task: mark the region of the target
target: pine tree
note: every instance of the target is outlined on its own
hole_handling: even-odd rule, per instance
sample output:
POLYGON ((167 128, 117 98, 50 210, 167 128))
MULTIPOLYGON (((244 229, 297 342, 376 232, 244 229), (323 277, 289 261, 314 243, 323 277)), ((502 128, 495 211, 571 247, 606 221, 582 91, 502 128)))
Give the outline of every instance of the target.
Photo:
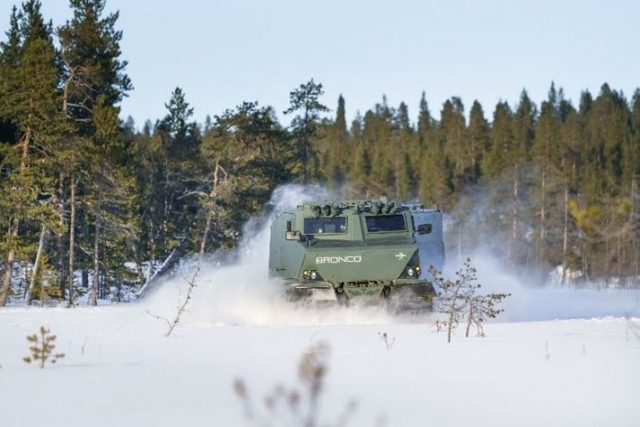
POLYGON ((417 189, 418 175, 415 169, 414 163, 417 158, 415 154, 419 152, 419 143, 410 122, 408 108, 403 101, 399 106, 395 117, 394 134, 395 147, 393 155, 395 171, 395 180, 394 197, 399 200, 412 200, 417 194, 417 189))
POLYGON ((2 147, 3 166, 9 179, 3 182, 7 196, 4 200, 8 231, 3 240, 6 261, 3 280, 0 286, 0 305, 5 305, 9 296, 14 261, 21 249, 27 242, 19 238, 19 229, 35 221, 37 230, 53 226, 51 206, 47 203, 37 203, 43 194, 53 194, 50 168, 52 163, 54 142, 58 133, 64 130, 59 109, 58 74, 55 49, 53 45, 51 24, 46 24, 40 12, 40 1, 30 0, 23 4, 19 13, 14 9, 11 17, 7 43, 2 44, 0 54, 2 93, 0 104, 0 117, 11 123, 16 131, 16 138, 2 147))
POLYGON ((452 251, 457 249, 459 256, 478 246, 481 241, 481 230, 476 223, 477 216, 474 214, 483 206, 479 202, 479 195, 475 185, 479 182, 481 175, 481 170, 480 166, 484 155, 489 146, 490 136, 490 130, 481 105, 476 101, 471 108, 469 124, 465 132, 465 145, 467 149, 465 156, 470 160, 464 171, 464 187, 460 191, 454 210, 451 214, 452 225, 449 229, 450 238, 455 242, 455 246, 451 247, 452 251))
MULTIPOLYGON (((105 134, 115 135, 116 129, 110 118, 117 109, 117 105, 132 88, 131 81, 125 71, 127 62, 120 59, 121 54, 120 43, 122 32, 114 29, 119 16, 118 12, 104 16, 105 0, 70 0, 70 6, 74 17, 58 29, 64 78, 62 106, 63 111, 74 124, 77 129, 76 137, 67 141, 66 150, 79 150, 93 155, 86 158, 88 168, 98 164, 100 170, 78 175, 75 171, 84 169, 81 164, 68 164, 69 168, 72 172, 70 180, 76 199, 93 200, 97 203, 91 207, 94 226, 93 245, 87 232, 82 234, 83 246, 94 246, 93 261, 94 270, 99 258, 99 249, 95 245, 99 241, 102 216, 101 206, 104 187, 105 172, 110 171, 112 177, 118 167, 117 160, 108 155, 103 146, 105 134), (96 116, 96 107, 103 116, 99 120, 96 116)), ((78 213, 78 218, 74 217, 70 220, 86 230, 86 225, 91 219, 88 214, 88 206, 78 208, 74 205, 70 210, 78 213)), ((73 254, 77 248, 70 246, 70 264, 73 263, 73 254)), ((87 277, 88 263, 83 266, 83 277, 87 277)), ((81 160, 66 153, 65 158, 72 160, 81 160)), ((109 138, 109 144, 116 144, 115 140, 109 138)), ((65 177, 61 176, 60 181, 65 182, 65 177)), ((70 235, 70 242, 76 241, 70 235)), ((94 271, 94 276, 98 275, 99 271, 94 271)), ((71 274, 69 280, 73 280, 71 274)))
POLYGON ((371 160, 369 148, 366 146, 363 134, 364 120, 358 113, 352 122, 350 131, 351 139, 353 146, 353 155, 350 159, 347 175, 353 186, 353 198, 365 197, 368 182, 371 171, 371 160))
POLYGON ((213 240, 207 243, 210 248, 227 247, 235 245, 245 223, 252 215, 264 207, 276 186, 291 180, 293 176, 291 168, 293 162, 291 146, 286 133, 276 121, 273 110, 269 107, 259 107, 256 102, 245 102, 234 110, 227 110, 222 116, 216 116, 213 126, 205 136, 202 146, 202 157, 207 162, 208 170, 202 192, 205 202, 211 202, 213 206, 211 210, 216 225, 215 230, 209 237, 213 240), (226 177, 224 188, 215 188, 219 177, 222 172, 226 177))
POLYGON ((165 104, 168 113, 158 124, 155 134, 151 139, 150 155, 156 160, 151 160, 149 173, 146 178, 151 181, 149 206, 154 209, 154 227, 157 227, 158 242, 153 243, 162 249, 162 257, 177 248, 181 251, 197 248, 198 233, 192 235, 193 219, 198 213, 200 206, 196 192, 201 186, 203 167, 199 154, 202 140, 197 124, 193 120, 193 109, 186 100, 186 94, 178 87, 172 92, 169 102, 165 104))
POLYGON ((517 154, 514 134, 513 113, 507 102, 499 102, 496 106, 494 113, 490 136, 490 143, 489 148, 482 161, 482 183, 494 190, 491 198, 485 202, 490 208, 485 215, 485 228, 494 236, 498 236, 498 242, 491 240, 487 243, 504 248, 504 241, 509 242, 507 253, 512 246, 511 222, 507 219, 513 218, 511 214, 506 214, 512 212, 513 189, 512 183, 514 158, 517 154))
POLYGON ((301 169, 302 181, 304 185, 308 184, 312 178, 317 178, 317 156, 314 146, 314 142, 320 135, 320 114, 330 110, 318 100, 324 93, 321 83, 316 83, 312 79, 305 84, 301 84, 298 88, 290 92, 290 106, 283 114, 289 114, 298 113, 293 119, 291 123, 291 128, 293 136, 298 142, 297 158, 299 159, 301 169))
POLYGON ((444 103, 441 115, 438 132, 445 154, 451 163, 452 169, 452 175, 454 192, 458 192, 465 186, 465 177, 473 162, 472 160, 473 154, 466 145, 465 136, 465 130, 466 126, 464 112, 464 106, 460 98, 454 97, 444 103))
MULTIPOLYGON (((439 199, 442 194, 435 188, 439 187, 442 190, 447 186, 445 181, 440 181, 446 177, 439 173, 444 171, 441 167, 443 163, 437 161, 441 153, 433 153, 441 148, 440 147, 437 132, 437 123, 431 115, 426 98, 425 92, 423 91, 420 98, 417 128, 417 133, 419 150, 417 156, 420 160, 417 172, 419 174, 418 183, 418 198, 424 203, 434 205, 439 203, 443 204, 445 200, 439 199)), ((444 157, 440 159, 444 162, 444 157)))
POLYGON ((96 187, 92 193, 96 198, 91 202, 95 207, 94 211, 93 260, 93 273, 89 301, 91 305, 97 305, 98 293, 100 285, 99 277, 109 277, 110 273, 100 266, 105 265, 101 251, 113 241, 118 239, 116 230, 125 230, 121 216, 117 214, 127 197, 128 186, 123 179, 118 179, 117 163, 106 159, 113 159, 122 150, 120 129, 119 108, 108 104, 105 97, 100 96, 94 106, 93 113, 93 119, 95 130, 92 158, 94 164, 92 169, 96 175, 94 183, 96 187), (107 221, 110 212, 112 216, 111 221, 107 221), (112 213, 116 213, 115 218, 112 213))
POLYGON ((601 205, 601 217, 598 240, 591 245, 594 271, 610 271, 617 276, 621 276, 628 262, 629 254, 624 250, 623 237, 630 226, 629 209, 629 196, 631 192, 632 179, 624 180, 625 163, 622 157, 626 147, 631 147, 631 114, 626 100, 622 94, 612 90, 605 84, 590 110, 586 127, 589 139, 590 161, 587 165, 593 167, 593 174, 597 170, 602 174, 593 178, 602 181, 596 188, 595 199, 592 204, 601 205))
POLYGON ((467 142, 470 159, 470 165, 466 167, 465 182, 475 184, 479 182, 481 175, 481 165, 483 157, 489 146, 490 132, 488 123, 484 115, 483 109, 479 102, 475 101, 472 106, 470 113, 469 124, 466 135, 468 142, 467 142))
POLYGON ((557 138, 558 136, 555 100, 554 99, 555 93, 553 86, 548 100, 542 103, 541 112, 537 126, 536 133, 532 148, 532 158, 534 166, 540 179, 535 181, 535 186, 539 195, 537 204, 537 225, 536 254, 538 263, 544 259, 548 232, 547 228, 549 203, 548 201, 550 188, 549 183, 553 165, 552 151, 558 144, 557 138))
POLYGON ((508 169, 510 164, 509 159, 514 150, 513 146, 514 142, 513 127, 513 113, 507 102, 499 102, 497 105, 493 114, 493 121, 491 129, 489 149, 483 158, 482 167, 482 171, 485 181, 489 184, 493 181, 499 179, 508 169))
POLYGON ((623 157, 626 159, 630 159, 626 165, 625 170, 626 175, 631 176, 630 209, 631 226, 630 239, 631 249, 630 253, 633 261, 630 266, 629 271, 630 275, 636 279, 633 285, 637 286, 640 275, 640 89, 636 89, 632 101, 632 124, 633 134, 629 145, 623 157), (631 166, 635 163, 635 166, 631 166))
POLYGON ((427 141, 431 140, 433 137, 433 132, 436 126, 436 124, 430 113, 427 100, 425 92, 423 90, 421 97, 419 105, 419 110, 417 127, 417 131, 419 138, 420 147, 423 148, 427 145, 427 141))
POLYGON ((334 188, 339 188, 344 184, 346 176, 350 150, 350 144, 346 121, 345 110, 345 101, 341 94, 338 100, 338 106, 336 110, 336 116, 334 121, 325 123, 323 134, 324 136, 322 141, 324 146, 323 164, 323 168, 329 187, 334 188))
POLYGON ((122 31, 115 30, 115 25, 119 17, 119 11, 103 17, 106 0, 68 0, 73 13, 73 19, 57 30, 61 46, 65 80, 64 85, 64 111, 77 121, 85 132, 90 131, 93 107, 100 95, 104 96, 104 102, 108 105, 116 105, 133 89, 130 78, 125 72, 127 61, 121 60, 120 42, 122 38, 122 31))
POLYGON ((565 113, 560 134, 562 151, 561 166, 563 173, 562 218, 562 248, 560 262, 563 267, 561 280, 563 284, 568 279, 566 272, 572 270, 578 270, 581 265, 575 251, 570 251, 570 247, 579 247, 578 238, 574 223, 571 219, 570 210, 570 194, 577 194, 578 182, 578 172, 581 160, 580 155, 581 145, 583 140, 582 133, 583 124, 578 113, 573 107, 569 108, 565 105, 565 113))
POLYGON ((421 202, 428 206, 439 206, 446 210, 453 208, 453 202, 451 196, 453 191, 452 172, 452 168, 449 160, 445 153, 442 142, 436 136, 435 138, 426 140, 426 146, 424 150, 421 162, 419 194, 421 202))

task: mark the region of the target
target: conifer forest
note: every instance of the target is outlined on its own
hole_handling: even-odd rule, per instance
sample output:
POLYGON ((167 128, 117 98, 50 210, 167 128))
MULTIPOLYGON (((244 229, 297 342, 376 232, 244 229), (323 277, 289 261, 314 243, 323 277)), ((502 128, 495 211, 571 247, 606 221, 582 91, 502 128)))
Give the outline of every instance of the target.
POLYGON ((507 270, 540 272, 541 284, 549 271, 562 266, 563 281, 577 285, 590 281, 615 281, 619 287, 637 287, 640 282, 640 90, 628 97, 603 81, 598 93, 583 92, 576 103, 565 98, 561 87, 549 81, 548 97, 537 106, 523 88, 517 104, 480 105, 454 96, 439 106, 428 105, 428 94, 422 93, 419 105, 387 105, 386 98, 349 122, 345 115, 346 99, 326 100, 321 81, 291 82, 290 108, 279 112, 252 99, 197 124, 187 96, 179 86, 166 98, 166 115, 140 125, 121 115, 119 103, 135 92, 120 51, 119 13, 104 13, 105 0, 69 0, 73 18, 57 27, 41 13, 41 0, 27 0, 3 14, 5 32, 0 40, 0 307, 19 297, 30 303, 45 298, 72 302, 84 292, 94 306, 99 298, 115 298, 122 288, 139 289, 153 272, 142 269, 195 253, 233 249, 241 238, 246 220, 266 210, 272 191, 282 184, 319 185, 346 199, 389 197, 397 201, 418 201, 428 207, 437 206, 447 214, 447 253, 467 255, 479 247, 498 255, 507 270))

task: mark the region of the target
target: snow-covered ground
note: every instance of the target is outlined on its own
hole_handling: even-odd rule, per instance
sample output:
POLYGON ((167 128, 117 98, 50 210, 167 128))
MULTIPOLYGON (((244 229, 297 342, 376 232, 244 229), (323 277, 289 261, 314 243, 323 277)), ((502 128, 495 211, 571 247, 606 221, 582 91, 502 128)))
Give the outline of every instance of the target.
MULTIPOLYGON (((257 408, 267 417, 262 401, 278 384, 302 391, 297 368, 303 353, 319 342, 330 348, 319 417, 323 423, 335 422, 350 400, 358 402, 349 426, 489 425, 494 426, 637 426, 640 422, 640 318, 611 317, 600 311, 592 312, 593 318, 497 323, 485 325, 486 338, 464 338, 460 329, 450 344, 429 318, 393 318, 373 309, 299 311, 287 307, 248 305, 244 316, 234 301, 226 301, 230 310, 215 311, 226 302, 212 300, 210 311, 202 298, 170 338, 165 338, 166 324, 146 312, 159 313, 167 295, 136 304, 71 309, 7 308, 0 311, 0 402, 2 427, 46 426, 208 426, 287 425, 282 423, 258 424, 245 419, 242 403, 232 387, 236 379, 243 379, 257 408), (42 369, 21 360, 29 355, 27 337, 44 325, 57 335, 56 350, 66 353, 63 359, 42 369), (382 338, 386 332, 389 349, 382 338)), ((636 303, 628 294, 629 308, 636 303)))
POLYGON ((498 427, 583 426, 634 427, 640 424, 640 293, 629 291, 597 291, 530 288, 501 272, 497 262, 477 258, 475 264, 484 290, 510 292, 501 317, 485 325, 486 337, 465 338, 461 327, 448 345, 445 332, 435 328, 436 315, 392 316, 375 307, 297 309, 279 300, 276 289, 265 283, 264 230, 256 233, 251 243, 243 246, 238 264, 223 267, 210 263, 200 276, 192 301, 173 335, 166 337, 167 325, 161 318, 172 318, 191 272, 187 269, 161 285, 138 303, 73 308, 28 308, 17 305, 0 309, 0 426, 96 427, 293 425, 286 408, 273 417, 263 401, 278 385, 303 392, 304 386, 298 375, 299 362, 307 351, 321 343, 329 348, 316 425, 335 425, 352 400, 357 404, 346 426, 487 426, 498 427), (65 352, 65 357, 41 369, 22 360, 29 355, 27 336, 36 333, 42 325, 57 335, 55 352, 65 352), (234 389, 234 382, 242 380, 255 407, 255 417, 248 420, 243 402, 234 389))

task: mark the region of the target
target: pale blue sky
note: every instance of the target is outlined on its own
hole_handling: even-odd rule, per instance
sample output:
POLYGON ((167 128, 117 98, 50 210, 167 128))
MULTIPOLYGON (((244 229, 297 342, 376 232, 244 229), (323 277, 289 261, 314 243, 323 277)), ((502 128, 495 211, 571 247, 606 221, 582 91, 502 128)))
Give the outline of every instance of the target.
MULTIPOLYGON (((640 83, 640 2, 633 0, 389 0, 187 0, 175 1, 107 0, 107 10, 120 10, 117 28, 124 32, 121 48, 135 88, 122 104, 122 117, 132 116, 140 128, 146 119, 157 120, 166 114, 165 104, 176 86, 182 87, 199 123, 208 115, 215 116, 247 100, 274 107, 282 124, 290 122, 281 112, 289 105, 289 92, 312 78, 323 85, 326 93, 321 100, 335 112, 338 96, 344 95, 348 119, 375 106, 386 95, 389 105, 395 108, 404 100, 414 121, 416 117, 421 93, 425 91, 431 111, 438 119, 443 102, 453 96, 460 96, 468 112, 474 100, 480 101, 489 120, 499 99, 515 105, 524 88, 538 106, 546 97, 552 80, 577 105, 581 91, 589 90, 595 97, 604 81, 630 98, 640 83)), ((42 0, 44 16, 58 26, 71 18, 67 0, 42 0)), ((0 26, 3 38, 13 0, 0 0, 0 26)))

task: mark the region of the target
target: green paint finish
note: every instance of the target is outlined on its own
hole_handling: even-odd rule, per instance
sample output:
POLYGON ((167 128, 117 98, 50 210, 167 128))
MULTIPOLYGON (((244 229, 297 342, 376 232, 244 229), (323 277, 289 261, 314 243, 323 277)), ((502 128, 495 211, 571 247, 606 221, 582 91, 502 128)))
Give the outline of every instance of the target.
POLYGON ((399 205, 381 201, 364 200, 360 201, 337 201, 307 202, 292 212, 285 212, 278 216, 271 228, 269 268, 271 276, 283 279, 297 289, 333 288, 339 296, 346 295, 349 299, 364 296, 391 297, 403 293, 401 289, 411 288, 410 298, 430 299, 434 291, 428 280, 427 268, 432 265, 441 270, 444 259, 444 246, 442 242, 442 215, 439 210, 429 209, 414 205, 399 205))

